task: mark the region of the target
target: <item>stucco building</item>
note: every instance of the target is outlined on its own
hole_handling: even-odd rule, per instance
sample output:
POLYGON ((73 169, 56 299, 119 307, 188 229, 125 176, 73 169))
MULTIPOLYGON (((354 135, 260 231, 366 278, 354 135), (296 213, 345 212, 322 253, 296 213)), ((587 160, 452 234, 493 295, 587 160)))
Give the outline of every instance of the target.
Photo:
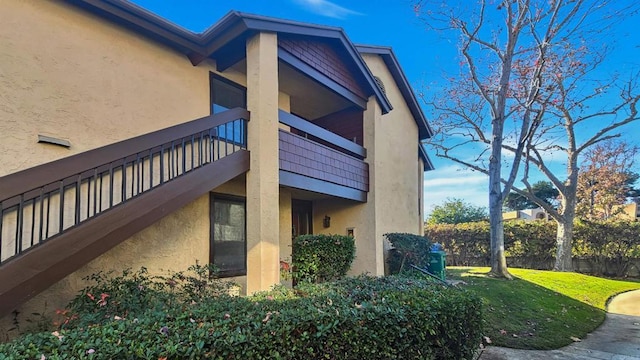
POLYGON ((423 173, 433 167, 419 142, 432 132, 390 47, 354 45, 341 29, 231 12, 200 34, 192 33, 123 0, 27 0, 0 2, 0 227, 0 316, 6 318, 14 309, 24 313, 61 308, 84 286, 83 276, 99 271, 146 267, 152 272, 183 270, 195 263, 216 263, 225 275, 241 283, 244 294, 267 289, 280 282, 279 261, 291 259, 291 236, 308 233, 354 234, 358 251, 351 273, 384 274, 385 232, 422 233, 423 173))

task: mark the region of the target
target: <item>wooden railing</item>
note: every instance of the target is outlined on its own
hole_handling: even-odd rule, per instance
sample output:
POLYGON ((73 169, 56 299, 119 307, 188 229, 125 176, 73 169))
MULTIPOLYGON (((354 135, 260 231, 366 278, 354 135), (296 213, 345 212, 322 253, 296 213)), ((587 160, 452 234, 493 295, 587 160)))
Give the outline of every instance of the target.
POLYGON ((284 111, 280 111, 279 121, 282 123, 312 136, 314 140, 283 130, 279 130, 279 154, 280 184, 283 185, 358 201, 366 202, 369 185, 369 165, 363 160, 366 156, 366 149, 359 145, 329 131, 284 111), (318 138, 321 142, 313 141, 318 138))
POLYGON ((361 159, 367 158, 366 149, 356 143, 342 137, 334 133, 312 123, 285 111, 279 109, 279 122, 313 136, 336 148, 341 151, 361 159))
POLYGON ((246 132, 249 113, 243 109, 233 109, 228 111, 175 126, 45 164, 0 178, 0 266, 23 253, 58 236, 75 227, 155 188, 180 177, 205 165, 247 148, 246 132))

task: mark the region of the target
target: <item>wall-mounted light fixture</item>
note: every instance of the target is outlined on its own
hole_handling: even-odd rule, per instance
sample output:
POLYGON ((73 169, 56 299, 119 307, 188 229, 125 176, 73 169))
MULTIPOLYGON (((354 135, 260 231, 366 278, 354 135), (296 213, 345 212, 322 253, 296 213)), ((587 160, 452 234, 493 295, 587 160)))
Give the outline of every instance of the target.
POLYGON ((325 228, 329 228, 330 226, 330 222, 331 218, 328 216, 326 214, 323 220, 323 227, 325 228))

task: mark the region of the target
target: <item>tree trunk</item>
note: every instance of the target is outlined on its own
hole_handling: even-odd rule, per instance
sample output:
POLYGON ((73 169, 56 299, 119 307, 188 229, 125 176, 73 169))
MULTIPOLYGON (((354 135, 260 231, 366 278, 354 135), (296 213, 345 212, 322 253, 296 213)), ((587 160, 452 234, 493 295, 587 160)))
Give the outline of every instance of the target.
POLYGON ((508 271, 504 249, 504 227, 502 218, 501 205, 497 220, 491 209, 490 210, 490 219, 491 217, 490 226, 491 248, 491 269, 490 274, 495 277, 511 279, 512 277, 508 271))
POLYGON ((569 272, 573 271, 572 256, 572 245, 575 215, 576 195, 577 189, 574 182, 569 182, 569 183, 565 190, 565 193, 561 201, 561 220, 557 221, 557 226, 556 245, 557 243, 556 259, 554 267, 554 270, 559 271, 564 271, 569 272))
POLYGON ((565 271, 569 272, 573 271, 572 256, 572 251, 573 225, 573 221, 566 221, 557 222, 557 238, 556 236, 557 245, 556 262, 555 260, 554 270, 559 271, 565 271))
POLYGON ((491 268, 490 275, 495 277, 512 279, 512 275, 508 272, 504 248, 504 227, 502 215, 502 205, 503 201, 501 183, 501 169, 500 165, 501 153, 501 138, 502 128, 494 123, 493 130, 493 135, 492 154, 490 158, 489 171, 489 204, 490 228, 491 268))

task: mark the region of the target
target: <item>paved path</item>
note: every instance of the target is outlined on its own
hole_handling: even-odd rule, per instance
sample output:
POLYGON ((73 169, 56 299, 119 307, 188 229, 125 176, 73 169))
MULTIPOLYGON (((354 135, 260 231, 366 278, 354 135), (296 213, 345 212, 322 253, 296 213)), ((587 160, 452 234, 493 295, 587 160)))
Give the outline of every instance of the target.
POLYGON ((607 308, 606 320, 597 330, 589 334, 581 342, 577 342, 560 349, 548 351, 526 350, 520 350, 496 347, 490 347, 485 350, 480 358, 482 360, 528 360, 543 359, 550 360, 554 359, 573 360, 640 360, 640 289, 619 295, 613 298, 607 308))

